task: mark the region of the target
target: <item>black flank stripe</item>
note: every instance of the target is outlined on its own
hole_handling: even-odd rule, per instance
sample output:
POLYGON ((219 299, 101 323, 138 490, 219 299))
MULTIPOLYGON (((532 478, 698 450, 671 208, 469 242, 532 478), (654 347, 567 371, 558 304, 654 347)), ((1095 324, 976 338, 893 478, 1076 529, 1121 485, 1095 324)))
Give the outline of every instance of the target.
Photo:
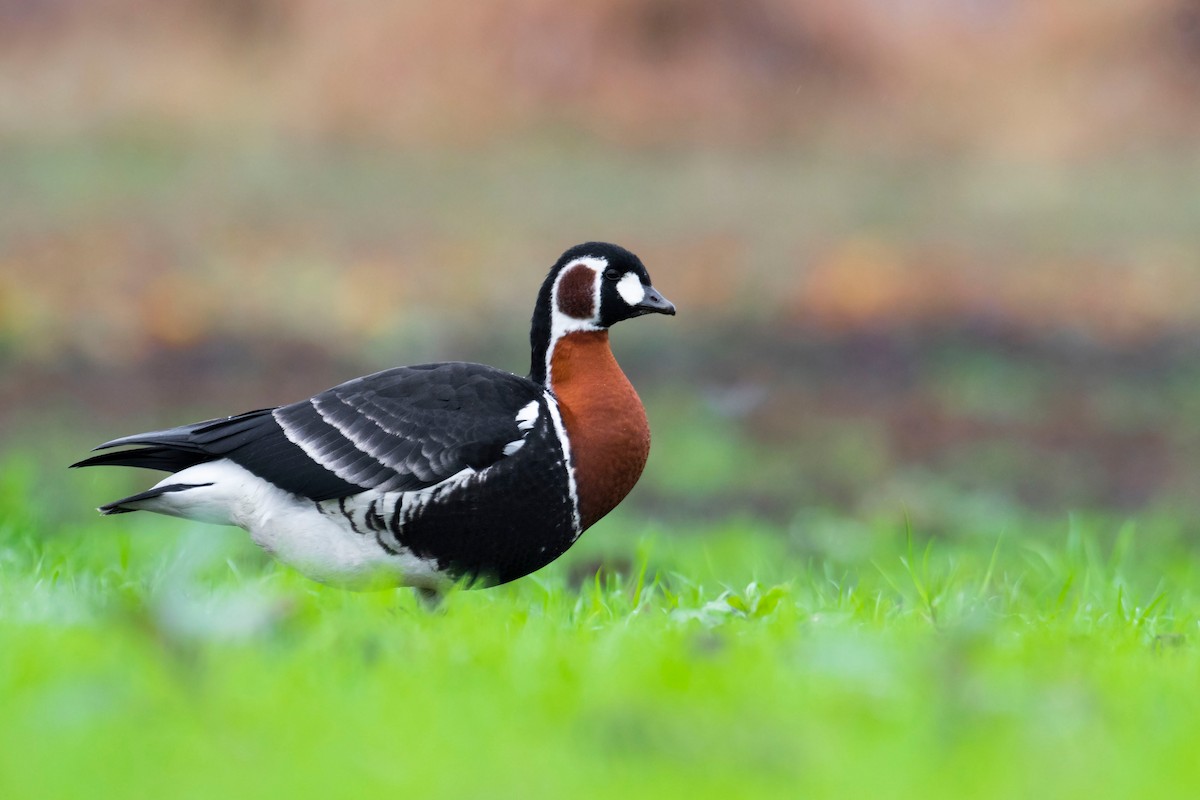
POLYGON ((370 519, 370 527, 374 530, 386 530, 386 522, 381 514, 379 514, 376 508, 376 501, 372 501, 369 511, 370 519))
POLYGON ((396 499, 389 524, 389 528, 399 542, 400 528, 400 518, 403 494, 396 499))
POLYGON ((395 549, 383 541, 382 532, 377 530, 375 536, 378 545, 387 552, 392 555, 399 555, 399 551, 395 549))
POLYGON ((345 503, 345 497, 341 497, 339 500, 339 508, 344 517, 347 519, 353 532, 361 534, 362 533, 355 522, 353 516, 346 510, 345 503))

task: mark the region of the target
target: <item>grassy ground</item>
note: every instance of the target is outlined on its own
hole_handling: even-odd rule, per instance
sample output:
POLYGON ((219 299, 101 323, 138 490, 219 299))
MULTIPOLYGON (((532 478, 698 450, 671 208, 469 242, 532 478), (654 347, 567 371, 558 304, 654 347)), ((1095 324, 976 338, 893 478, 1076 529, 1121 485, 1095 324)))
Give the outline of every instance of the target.
MULTIPOLYGON (((476 796, 1187 797, 1197 786, 1200 571, 1193 478, 1200 460, 1194 334, 1190 161, 1056 172, 991 165, 851 169, 817 156, 590 156, 571 147, 477 155, 474 159, 194 150, 145 143, 142 147, 26 145, 0 157, 0 336, 0 797, 476 796), (645 251, 657 284, 687 312, 676 322, 617 331, 619 356, 648 401, 656 449, 636 496, 552 567, 505 588, 456 594, 432 614, 405 591, 358 595, 319 587, 265 559, 240 532, 142 515, 100 520, 89 509, 144 486, 135 475, 61 468, 104 437, 295 399, 368 369, 429 359, 470 358, 522 369, 530 287, 525 271, 575 240, 614 233, 645 251), (837 335, 814 323, 810 273, 857 276, 852 286, 931 286, 912 277, 930 252, 956 270, 1062 326, 997 325, 966 297, 964 320, 837 335), (1120 330, 1159 319, 1161 332, 1113 349, 1071 335, 1074 298, 1095 322, 1113 303, 1147 311, 1120 330), (1104 277, 1129 262, 1168 288, 1139 295, 1104 277)), ((833 312, 881 311, 908 295, 886 292, 833 312)))
POLYGON ((787 528, 747 519, 690 524, 658 522, 627 511, 593 529, 571 554, 537 575, 494 590, 454 593, 439 612, 426 612, 408 592, 351 594, 318 586, 266 561, 239 532, 138 515, 101 521, 78 510, 106 498, 110 478, 99 474, 80 491, 47 504, 53 476, 10 456, 0 485, 0 797, 27 797, 456 796, 460 797, 667 796, 991 797, 1178 796, 1200 785, 1196 629, 1200 614, 1200 563, 1180 523, 1165 515, 1129 522, 1075 516, 988 534, 986 525, 932 541, 900 519, 875 523, 809 513, 787 528))

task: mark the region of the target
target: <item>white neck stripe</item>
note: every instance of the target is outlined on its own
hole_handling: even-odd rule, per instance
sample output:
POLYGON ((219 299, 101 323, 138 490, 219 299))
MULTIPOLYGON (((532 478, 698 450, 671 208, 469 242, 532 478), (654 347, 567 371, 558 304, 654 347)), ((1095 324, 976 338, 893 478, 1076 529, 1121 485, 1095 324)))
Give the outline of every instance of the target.
POLYGON ((568 482, 568 491, 572 510, 575 538, 576 540, 582 532, 582 524, 578 491, 569 440, 566 432, 557 401, 551 392, 545 392, 547 406, 556 435, 559 441, 568 482))

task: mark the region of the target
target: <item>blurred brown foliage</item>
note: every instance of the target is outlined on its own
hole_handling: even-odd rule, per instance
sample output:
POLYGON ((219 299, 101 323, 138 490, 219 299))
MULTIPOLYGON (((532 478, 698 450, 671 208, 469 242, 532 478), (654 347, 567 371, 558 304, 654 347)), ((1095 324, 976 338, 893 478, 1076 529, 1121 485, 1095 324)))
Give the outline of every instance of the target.
POLYGON ((542 273, 561 249, 592 237, 615 240, 636 250, 681 314, 667 326, 621 330, 621 359, 658 409, 655 434, 673 454, 647 482, 673 507, 710 496, 688 467, 711 468, 711 501, 729 509, 759 495, 791 514, 798 503, 914 508, 993 498, 1033 507, 1187 505, 1200 456, 1200 386, 1191 355, 1200 325, 1200 0, 1049 3, 1042 0, 845 0, 813 4, 778 0, 506 0, 473 4, 366 0, 0 0, 0 438, 41 426, 160 413, 166 425, 191 403, 212 414, 294 399, 364 369, 431 358, 476 358, 520 370, 529 302, 542 273))
POLYGON ((1200 271, 1190 269, 1186 253, 1144 254, 1142 262, 1132 265, 1096 258, 1037 259, 1010 270, 994 256, 945 248, 928 247, 905 250, 871 239, 851 239, 812 259, 792 301, 794 316, 836 331, 918 325, 953 326, 957 321, 992 322, 1046 336, 1066 331, 1100 338, 1115 346, 1152 340, 1172 330, 1198 323, 1196 298, 1200 298, 1200 271))
POLYGON ((388 310, 471 305, 524 309, 528 298, 490 265, 547 264, 553 252, 583 238, 607 236, 637 247, 685 307, 706 313, 766 313, 840 329, 968 318, 1129 340, 1200 322, 1190 180, 1200 149, 1200 1, 1191 0, 1061 4, 1025 0, 799 3, 782 0, 513 0, 471 5, 313 0, 0 0, 0 336, 37 361, 74 351, 93 361, 137 360, 149 346, 184 347, 207 336, 320 327, 351 347, 389 332, 388 310), (345 153, 365 149, 389 155, 346 163, 345 153), (1140 163, 1166 153, 1169 161, 1150 172, 1140 163))
POLYGON ((520 134, 535 126, 559 124, 626 144, 742 144, 784 139, 854 141, 866 147, 980 148, 996 153, 1077 156, 1139 143, 1192 144, 1200 116, 1200 4, 1192 0, 1056 3, 1025 0, 799 3, 786 0, 509 0, 480 4, 362 2, 349 5, 328 0, 0 0, 0 130, 40 135, 155 123, 224 135, 230 130, 326 140, 369 138, 410 144, 463 143, 520 134))

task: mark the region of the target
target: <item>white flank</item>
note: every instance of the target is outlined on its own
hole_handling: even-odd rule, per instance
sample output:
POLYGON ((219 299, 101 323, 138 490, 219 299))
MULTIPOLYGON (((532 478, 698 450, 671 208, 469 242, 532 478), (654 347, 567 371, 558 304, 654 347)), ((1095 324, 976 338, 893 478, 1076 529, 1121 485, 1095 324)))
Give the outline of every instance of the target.
MULTIPOLYGON (((240 526, 248 531, 253 541, 277 559, 317 581, 350 589, 366 589, 402 585, 436 588, 445 583, 434 561, 420 558, 392 542, 388 544, 399 552, 390 554, 362 524, 361 512, 369 501, 383 496, 371 491, 346 500, 346 508, 360 510, 358 534, 341 513, 337 501, 325 501, 322 511, 314 501, 291 494, 256 476, 230 460, 222 459, 190 467, 164 479, 157 486, 195 484, 194 488, 167 492, 155 498, 130 505, 141 509, 204 522, 240 526)), ((418 492, 391 495, 411 506, 421 507, 431 496, 459 484, 475 473, 465 470, 438 484, 418 492), (410 501, 407 495, 420 495, 410 501)))
POLYGON ((545 395, 547 399, 547 405, 562 452, 564 464, 568 480, 568 491, 571 502, 575 535, 576 540, 581 533, 581 519, 577 486, 572 462, 569 442, 557 403, 552 395, 548 391, 545 395))
POLYGON ((643 300, 645 296, 645 290, 638 276, 635 273, 631 272, 625 274, 617 283, 617 290, 621 297, 631 306, 635 306, 643 300))

